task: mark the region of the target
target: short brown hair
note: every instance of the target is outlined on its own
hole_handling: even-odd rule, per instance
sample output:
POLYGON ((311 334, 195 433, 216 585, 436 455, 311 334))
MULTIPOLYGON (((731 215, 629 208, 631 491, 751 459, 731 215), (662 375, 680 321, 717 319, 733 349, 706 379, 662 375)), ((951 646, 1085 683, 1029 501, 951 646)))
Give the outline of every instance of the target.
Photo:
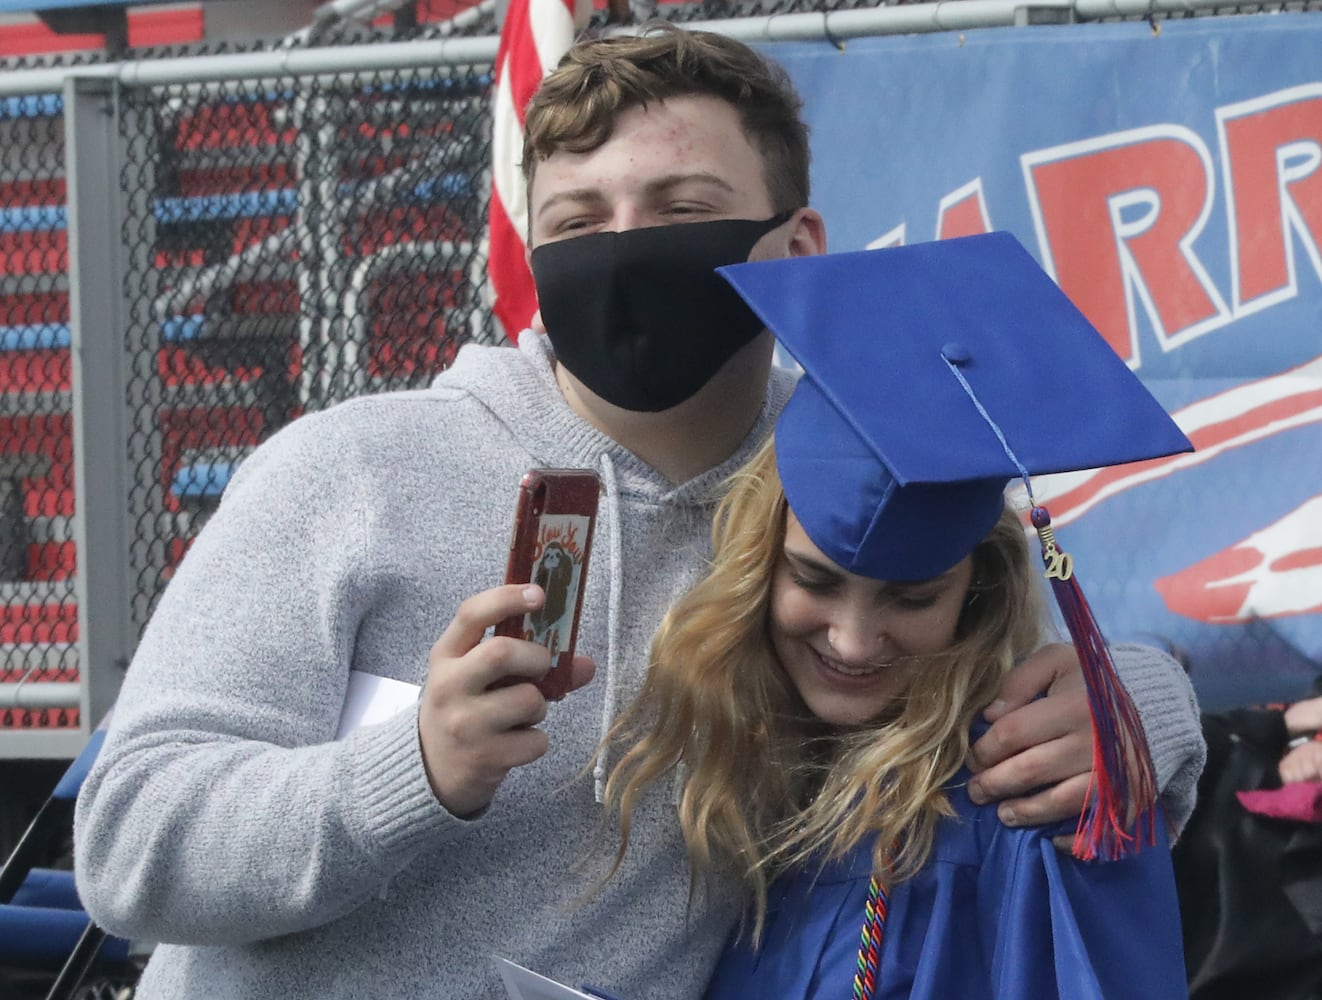
POLYGON ((732 104, 747 136, 763 157, 766 184, 775 212, 805 207, 809 199, 809 132, 801 117, 802 103, 785 71, 743 43, 716 33, 686 30, 662 21, 648 26, 639 35, 596 38, 575 44, 542 83, 527 106, 522 168, 530 188, 537 164, 561 149, 577 153, 590 152, 609 140, 621 111, 682 96, 714 96, 732 104))

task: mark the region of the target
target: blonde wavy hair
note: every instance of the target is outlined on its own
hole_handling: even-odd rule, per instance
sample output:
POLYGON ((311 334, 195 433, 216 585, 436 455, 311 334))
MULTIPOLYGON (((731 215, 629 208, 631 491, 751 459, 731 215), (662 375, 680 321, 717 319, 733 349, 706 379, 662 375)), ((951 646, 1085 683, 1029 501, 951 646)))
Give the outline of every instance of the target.
POLYGON ((952 813, 942 787, 957 773, 967 753, 972 719, 993 697, 1006 670, 1039 643, 1043 624, 1024 528, 1009 506, 987 538, 975 549, 973 579, 952 646, 914 671, 906 690, 885 717, 851 730, 831 729, 811 716, 772 649, 768 633, 768 611, 774 570, 782 554, 788 508, 776 469, 773 446, 770 441, 732 480, 713 520, 713 562, 706 576, 671 608, 654 639, 650 667, 642 690, 612 728, 604 742, 617 761, 606 785, 606 801, 621 817, 616 868, 627 851, 633 812, 646 789, 677 774, 684 776, 678 814, 694 878, 732 870, 747 894, 755 939, 764 924, 769 882, 785 868, 842 856, 868 837, 876 837, 874 868, 892 882, 913 875, 927 859, 938 819, 952 813))

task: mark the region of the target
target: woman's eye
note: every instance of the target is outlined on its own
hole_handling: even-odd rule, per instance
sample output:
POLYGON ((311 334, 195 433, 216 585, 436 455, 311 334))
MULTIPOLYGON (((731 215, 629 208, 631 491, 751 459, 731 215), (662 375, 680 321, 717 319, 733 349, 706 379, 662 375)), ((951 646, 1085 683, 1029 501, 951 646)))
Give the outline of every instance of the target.
POLYGON ((834 586, 834 581, 822 578, 810 577, 791 571, 791 580, 795 585, 804 590, 813 593, 826 593, 834 586))
POLYGON ((891 598, 891 603, 903 610, 916 611, 931 608, 938 602, 940 594, 920 594, 912 595, 898 594, 891 598))

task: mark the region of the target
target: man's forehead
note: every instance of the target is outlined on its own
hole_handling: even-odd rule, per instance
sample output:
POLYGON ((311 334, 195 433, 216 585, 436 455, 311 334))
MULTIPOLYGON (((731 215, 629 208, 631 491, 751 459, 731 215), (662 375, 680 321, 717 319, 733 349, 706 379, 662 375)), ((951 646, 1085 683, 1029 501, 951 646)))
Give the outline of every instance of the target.
POLYGON ((704 187, 739 197, 759 197, 767 192, 763 158, 738 125, 736 109, 721 98, 683 97, 622 111, 607 142, 591 150, 577 153, 561 147, 539 163, 531 181, 530 197, 534 207, 553 199, 602 200, 663 195, 680 187, 704 187))

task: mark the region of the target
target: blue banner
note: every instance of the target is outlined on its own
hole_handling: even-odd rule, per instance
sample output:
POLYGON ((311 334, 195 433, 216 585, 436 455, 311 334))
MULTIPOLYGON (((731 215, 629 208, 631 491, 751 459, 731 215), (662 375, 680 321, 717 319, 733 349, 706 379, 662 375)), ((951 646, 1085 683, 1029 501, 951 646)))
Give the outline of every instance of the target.
POLYGON ((1322 668, 1322 54, 1322 14, 1287 14, 1001 29, 767 47, 803 93, 814 146, 813 203, 824 213, 832 251, 909 243, 998 229, 1014 232, 1170 411, 1198 448, 1194 455, 1036 481, 1108 637, 1168 645, 1185 654, 1206 707, 1296 696, 1322 668))

